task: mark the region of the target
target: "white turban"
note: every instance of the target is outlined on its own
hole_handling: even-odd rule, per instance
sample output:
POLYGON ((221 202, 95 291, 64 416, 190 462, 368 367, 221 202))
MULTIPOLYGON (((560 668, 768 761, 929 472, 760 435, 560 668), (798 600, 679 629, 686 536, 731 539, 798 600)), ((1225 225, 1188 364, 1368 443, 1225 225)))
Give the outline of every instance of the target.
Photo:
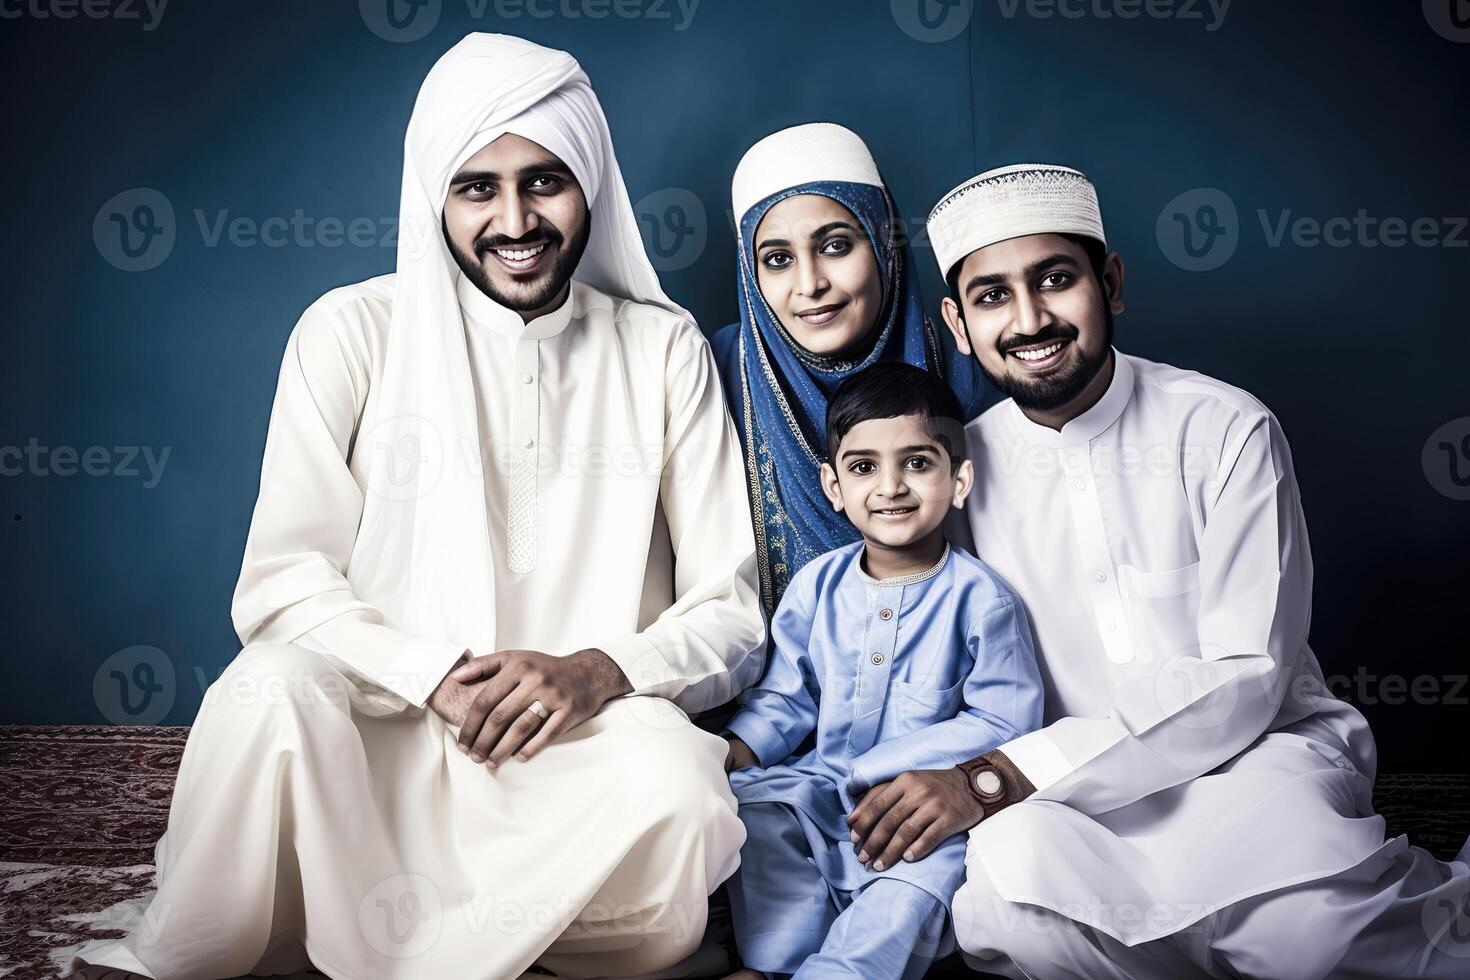
POLYGON ((972 252, 1004 240, 1035 234, 1073 234, 1091 238, 1106 245, 1098 200, 1094 186, 1084 174, 1071 168, 1044 164, 1023 164, 994 169, 968 180, 946 194, 932 210, 927 222, 928 235, 943 277, 947 280, 953 268, 972 252))
POLYGON ((405 139, 395 293, 380 385, 370 393, 354 451, 371 453, 368 493, 347 574, 356 596, 378 607, 392 627, 430 639, 462 644, 480 654, 495 650, 494 571, 485 505, 484 462, 495 458, 480 445, 474 389, 456 288, 459 270, 443 238, 441 216, 451 178, 465 161, 503 133, 522 135, 560 157, 580 184, 591 210, 591 234, 573 278, 609 294, 659 306, 683 317, 690 315, 665 295, 645 252, 602 110, 581 67, 571 55, 510 36, 476 33, 466 36, 435 63, 419 90, 405 139))

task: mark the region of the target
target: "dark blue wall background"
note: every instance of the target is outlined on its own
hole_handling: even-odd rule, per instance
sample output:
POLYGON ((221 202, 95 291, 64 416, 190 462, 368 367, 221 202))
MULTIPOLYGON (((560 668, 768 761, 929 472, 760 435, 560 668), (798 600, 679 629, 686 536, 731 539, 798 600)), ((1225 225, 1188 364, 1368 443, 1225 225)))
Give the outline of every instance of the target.
MULTIPOLYGON (((1204 0, 1152 1, 1171 16, 1122 17, 1130 0, 950 0, 702 0, 691 12, 673 0, 430 0, 392 41, 381 2, 170 2, 158 18, 136 0, 63 19, 64 0, 6 0, 0 25, 7 159, 4 204, 5 366, 0 406, 0 547, 3 558, 4 721, 190 723, 205 688, 239 649, 229 618, 281 350, 299 312, 326 288, 389 270, 404 129, 419 81, 440 53, 469 30, 510 31, 575 53, 603 99, 632 198, 641 202, 668 289, 711 330, 735 317, 728 177, 748 144, 785 124, 830 118, 863 133, 913 223, 953 184, 984 167, 1035 159, 1077 164, 1098 182, 1111 241, 1127 260, 1129 312, 1118 323, 1121 349, 1205 371, 1255 392, 1278 414, 1293 445, 1318 570, 1312 641, 1336 689, 1363 705, 1377 731, 1385 769, 1466 771, 1461 738, 1470 715, 1464 600, 1470 505, 1450 463, 1470 471, 1467 315, 1470 33, 1448 17, 1458 0, 1345 4, 1335 0, 1235 0, 1221 20, 1204 0), (1269 238, 1281 218, 1353 218, 1422 220, 1419 242, 1390 247, 1358 237, 1343 247, 1269 238), (144 220, 146 205, 164 235, 131 259, 112 217, 144 220), (1183 216, 1200 247, 1208 243, 1208 203, 1227 233, 1198 261, 1182 250, 1183 216), (284 246, 240 237, 275 217, 284 246), (323 219, 358 223, 356 243, 323 219)), ((930 250, 919 244, 931 307, 939 297, 930 250)))

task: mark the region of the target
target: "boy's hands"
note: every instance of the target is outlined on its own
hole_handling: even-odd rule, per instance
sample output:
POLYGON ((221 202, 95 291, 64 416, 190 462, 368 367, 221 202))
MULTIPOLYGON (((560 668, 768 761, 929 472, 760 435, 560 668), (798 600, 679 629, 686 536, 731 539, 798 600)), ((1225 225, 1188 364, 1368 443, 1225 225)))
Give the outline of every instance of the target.
POLYGON ((727 774, 735 769, 759 765, 759 760, 747 744, 737 736, 730 735, 726 736, 729 746, 725 760, 724 767, 727 774))
POLYGON ((874 870, 881 871, 894 866, 901 860, 919 861, 950 836, 977 825, 985 815, 983 807, 968 791, 966 774, 954 768, 943 770, 919 770, 902 773, 890 782, 878 784, 869 789, 847 820, 859 861, 865 865, 872 859, 874 870))

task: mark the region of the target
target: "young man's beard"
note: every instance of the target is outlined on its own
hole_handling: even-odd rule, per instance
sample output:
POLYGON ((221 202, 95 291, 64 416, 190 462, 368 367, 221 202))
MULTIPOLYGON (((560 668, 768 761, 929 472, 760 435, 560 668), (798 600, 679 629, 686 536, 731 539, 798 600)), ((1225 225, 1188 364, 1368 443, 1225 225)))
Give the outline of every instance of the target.
MULTIPOLYGON (((1070 325, 1053 326, 1035 335, 1020 339, 1009 347, 1031 346, 1050 340, 1071 341, 1075 346, 1077 355, 1061 368, 1039 377, 1014 377, 1007 372, 999 376, 987 375, 1000 391, 1023 409, 1049 411, 1067 404, 1083 392, 1107 363, 1107 355, 1113 339, 1113 317, 1111 311, 1105 308, 1105 342, 1103 350, 1093 359, 1076 342, 1079 332, 1070 325)), ((1010 357, 1008 351, 1002 350, 1003 357, 1010 357)))
POLYGON ((468 279, 483 293, 500 305, 517 312, 533 311, 546 306, 557 296, 574 274, 590 238, 591 213, 588 209, 581 230, 566 250, 562 249, 564 238, 558 230, 549 227, 538 236, 546 241, 546 247, 554 252, 555 260, 550 270, 538 280, 520 287, 513 294, 498 288, 483 263, 485 255, 494 248, 514 247, 515 243, 500 236, 483 237, 474 243, 475 253, 482 261, 472 260, 461 251, 445 229, 445 239, 458 266, 468 279))

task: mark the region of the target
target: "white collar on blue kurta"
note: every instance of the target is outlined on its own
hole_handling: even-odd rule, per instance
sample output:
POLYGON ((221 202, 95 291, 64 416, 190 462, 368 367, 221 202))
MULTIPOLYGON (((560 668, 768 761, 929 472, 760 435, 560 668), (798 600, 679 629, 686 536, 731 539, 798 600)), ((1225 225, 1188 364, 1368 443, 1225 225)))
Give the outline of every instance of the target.
POLYGON ((573 318, 574 308, 582 308, 584 285, 573 280, 566 300, 555 310, 525 322, 519 313, 496 302, 484 293, 462 271, 457 274, 456 291, 461 308, 469 319, 478 325, 512 339, 542 340, 558 335, 567 327, 573 318))
POLYGON ((1030 442, 1053 448, 1063 448, 1088 442, 1100 435, 1116 422, 1131 399, 1134 385, 1134 370, 1128 358, 1113 347, 1112 351, 1114 362, 1113 375, 1106 391, 1092 407, 1067 423, 1059 430, 1034 422, 1025 416, 1013 400, 1007 402, 1007 411, 1018 434, 1030 442))
POLYGON ((863 554, 859 555, 855 567, 862 580, 870 585, 881 588, 901 587, 925 581, 939 573, 946 563, 950 555, 950 544, 946 542, 943 553, 935 564, 926 570, 910 574, 882 579, 874 578, 864 571, 862 565, 863 554))

